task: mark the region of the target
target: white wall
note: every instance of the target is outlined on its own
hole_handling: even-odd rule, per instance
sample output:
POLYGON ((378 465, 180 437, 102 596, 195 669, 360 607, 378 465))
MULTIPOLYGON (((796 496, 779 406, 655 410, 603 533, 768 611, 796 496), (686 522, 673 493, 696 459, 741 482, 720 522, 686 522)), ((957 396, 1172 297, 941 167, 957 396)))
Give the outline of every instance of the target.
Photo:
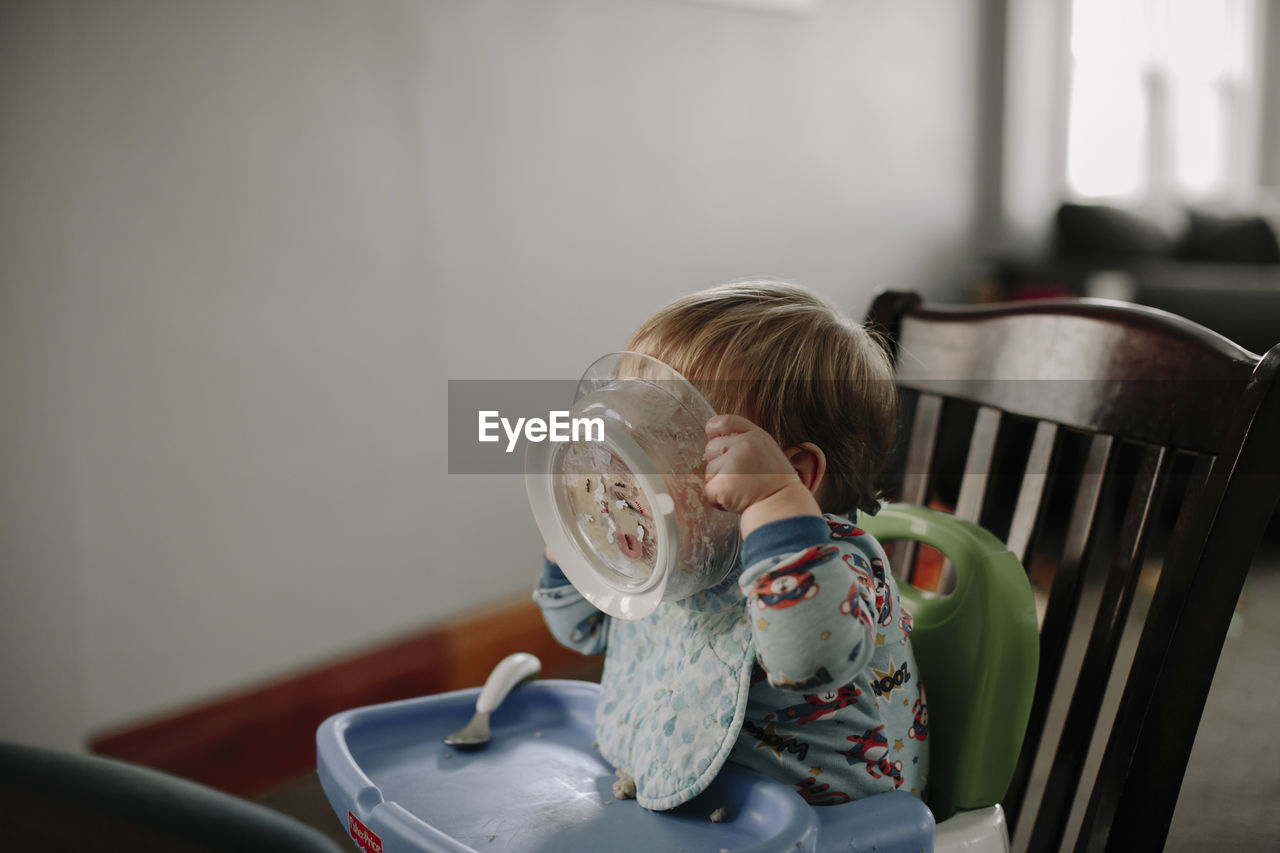
POLYGON ((0 7, 0 484, 0 737, 73 747, 90 732, 254 682, 527 590, 536 573, 537 540, 518 478, 447 475, 444 395, 448 378, 573 378, 594 356, 617 347, 642 317, 675 294, 741 275, 772 273, 810 283, 860 314, 878 284, 946 291, 968 258, 975 222, 977 0, 827 0, 813 16, 793 18, 654 0, 237 0, 233 2, 11 0, 0 7))
POLYGON ((1000 220, 995 232, 1001 235, 997 245, 1003 252, 1026 256, 1049 250, 1049 225, 1066 192, 1065 175, 1066 112, 1069 95, 1067 71, 1068 65, 1070 2, 1064 0, 1003 0, 1006 10, 1006 38, 1002 120, 1003 124, 1000 220))
POLYGON ((1280 203, 1280 0, 1264 0, 1259 5, 1259 12, 1263 21, 1263 30, 1259 42, 1262 52, 1262 103, 1260 113, 1261 132, 1259 166, 1260 185, 1273 197, 1269 200, 1274 204, 1280 203))

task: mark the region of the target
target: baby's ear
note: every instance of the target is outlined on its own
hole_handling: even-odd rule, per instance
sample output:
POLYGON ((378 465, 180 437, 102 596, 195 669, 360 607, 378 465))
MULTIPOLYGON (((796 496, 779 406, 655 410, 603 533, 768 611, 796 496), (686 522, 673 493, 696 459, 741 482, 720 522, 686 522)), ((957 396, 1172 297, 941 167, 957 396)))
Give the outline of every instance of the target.
POLYGON ((825 476, 826 468, 826 457, 822 449, 812 442, 804 442, 798 445, 787 448, 785 452, 791 465, 808 490, 816 496, 825 476))

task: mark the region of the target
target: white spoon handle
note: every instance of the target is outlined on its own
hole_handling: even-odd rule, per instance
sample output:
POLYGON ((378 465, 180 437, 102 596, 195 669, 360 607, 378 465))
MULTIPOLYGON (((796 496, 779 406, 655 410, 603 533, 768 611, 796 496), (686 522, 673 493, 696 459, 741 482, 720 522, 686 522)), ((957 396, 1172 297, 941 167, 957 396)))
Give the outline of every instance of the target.
POLYGON ((508 656, 498 663, 488 677, 482 689, 476 705, 477 712, 492 713, 502 702, 515 686, 536 676, 541 670, 540 660, 534 655, 522 651, 508 656))

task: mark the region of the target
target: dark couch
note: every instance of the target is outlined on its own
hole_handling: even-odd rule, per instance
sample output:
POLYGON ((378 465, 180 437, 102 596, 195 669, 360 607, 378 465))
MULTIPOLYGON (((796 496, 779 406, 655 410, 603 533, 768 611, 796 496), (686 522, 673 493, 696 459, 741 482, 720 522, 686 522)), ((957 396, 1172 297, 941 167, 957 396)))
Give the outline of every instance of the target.
POLYGON ((1029 259, 1001 258, 994 267, 997 298, 1031 298, 1044 295, 1100 295, 1117 296, 1187 317, 1260 354, 1280 341, 1280 242, 1268 221, 1258 216, 1229 217, 1188 210, 1185 223, 1174 235, 1149 218, 1123 209, 1101 205, 1062 204, 1054 217, 1052 249, 1046 257, 1029 259))

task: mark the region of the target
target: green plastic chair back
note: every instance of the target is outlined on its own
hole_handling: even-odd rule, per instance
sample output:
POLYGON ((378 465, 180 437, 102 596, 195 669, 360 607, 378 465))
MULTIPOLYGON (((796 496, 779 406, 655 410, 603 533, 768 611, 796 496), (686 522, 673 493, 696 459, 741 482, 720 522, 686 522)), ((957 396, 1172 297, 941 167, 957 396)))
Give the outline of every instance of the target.
POLYGON ((881 541, 911 540, 932 546, 952 561, 956 579, 954 591, 941 596, 924 593, 904 582, 898 589, 915 622, 911 639, 929 705, 930 757, 928 804, 939 822, 957 811, 999 804, 1006 792, 1018 758, 1032 702, 1038 666, 1038 631, 1034 600, 1026 574, 1017 558, 993 535, 977 525, 948 514, 913 505, 893 504, 883 507, 875 517, 860 515, 858 525, 881 541))

